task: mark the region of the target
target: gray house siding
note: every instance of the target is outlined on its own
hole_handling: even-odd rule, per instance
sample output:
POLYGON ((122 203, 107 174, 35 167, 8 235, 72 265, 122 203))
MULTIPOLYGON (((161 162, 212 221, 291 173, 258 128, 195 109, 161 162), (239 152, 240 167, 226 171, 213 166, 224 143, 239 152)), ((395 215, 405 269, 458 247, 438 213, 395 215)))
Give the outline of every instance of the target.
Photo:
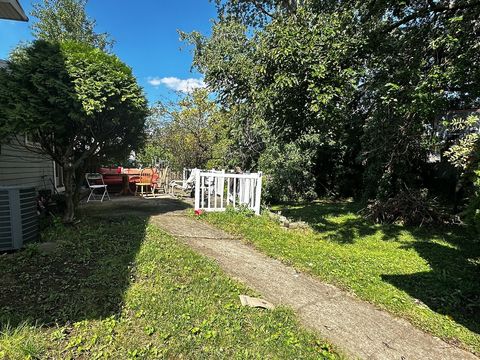
MULTIPOLYGON (((55 168, 52 160, 45 155, 30 151, 28 148, 31 145, 25 145, 25 136, 18 136, 5 143, 0 144, 0 186, 10 186, 17 185, 34 187, 38 190, 43 189, 48 189, 53 190, 55 182, 55 168)), ((33 147, 32 149, 37 150, 33 147)))
MULTIPOLYGON (((52 160, 45 155, 38 152, 38 148, 35 148, 33 144, 27 145, 25 136, 18 135, 6 140, 1 139, 0 144, 0 186, 13 186, 15 185, 35 187, 37 190, 46 189, 54 190, 55 186, 62 186, 61 181, 61 173, 58 177, 58 181, 55 180, 55 166, 52 160)), ((7 62, 0 59, 0 68, 7 68, 7 62)))

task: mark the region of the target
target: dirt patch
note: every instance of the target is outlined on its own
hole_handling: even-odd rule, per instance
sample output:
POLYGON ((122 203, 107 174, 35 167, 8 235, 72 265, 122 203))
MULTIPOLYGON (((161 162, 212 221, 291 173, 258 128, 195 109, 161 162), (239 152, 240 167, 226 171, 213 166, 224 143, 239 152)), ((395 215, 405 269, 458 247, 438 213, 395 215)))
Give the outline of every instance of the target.
POLYGON ((234 239, 234 237, 204 223, 190 218, 184 215, 182 216, 176 216, 173 218, 171 212, 166 216, 155 216, 151 218, 151 221, 172 235, 181 238, 190 238, 213 239, 234 239))
POLYGON ((79 207, 79 211, 87 214, 91 216, 109 217, 114 216, 149 216, 165 214, 172 215, 184 215, 186 209, 190 209, 191 205, 175 198, 170 197, 148 198, 129 196, 123 197, 112 197, 112 200, 101 202, 94 202, 84 203, 79 207))

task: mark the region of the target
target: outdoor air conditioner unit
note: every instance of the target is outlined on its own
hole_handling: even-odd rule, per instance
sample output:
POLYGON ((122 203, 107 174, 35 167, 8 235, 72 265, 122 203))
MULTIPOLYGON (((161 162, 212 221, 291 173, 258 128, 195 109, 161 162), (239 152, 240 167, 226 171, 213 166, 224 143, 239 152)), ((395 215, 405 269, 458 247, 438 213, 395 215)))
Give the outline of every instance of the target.
POLYGON ((0 251, 20 249, 24 242, 37 239, 38 234, 38 218, 36 206, 36 192, 34 188, 16 187, 0 187, 0 251))

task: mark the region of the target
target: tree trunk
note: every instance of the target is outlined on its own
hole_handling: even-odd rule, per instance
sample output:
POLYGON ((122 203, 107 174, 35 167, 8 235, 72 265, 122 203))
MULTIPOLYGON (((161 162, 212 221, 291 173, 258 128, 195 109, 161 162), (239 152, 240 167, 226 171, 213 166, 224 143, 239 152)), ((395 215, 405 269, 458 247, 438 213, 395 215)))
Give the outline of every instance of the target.
POLYGON ((80 201, 80 190, 82 186, 84 181, 84 177, 86 172, 86 168, 84 164, 82 163, 79 167, 75 169, 75 176, 74 197, 74 204, 75 208, 77 207, 80 201))
POLYGON ((64 174, 65 196, 66 205, 65 212, 63 218, 64 223, 72 223, 74 219, 75 213, 75 170, 70 166, 64 167, 64 174))

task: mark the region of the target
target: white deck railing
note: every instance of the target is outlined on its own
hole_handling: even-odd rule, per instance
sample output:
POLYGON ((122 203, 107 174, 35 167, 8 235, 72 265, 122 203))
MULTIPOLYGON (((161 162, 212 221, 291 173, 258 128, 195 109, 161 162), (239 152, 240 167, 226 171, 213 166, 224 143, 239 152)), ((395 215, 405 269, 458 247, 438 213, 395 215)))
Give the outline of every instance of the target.
POLYGON ((256 214, 260 214, 261 195, 262 185, 262 173, 241 174, 227 173, 223 171, 197 171, 195 178, 195 210, 216 211, 224 211, 229 205, 238 208, 243 206, 254 211, 256 214))
POLYGON ((187 180, 190 176, 192 172, 197 170, 199 169, 191 168, 183 168, 182 178, 183 182, 183 186, 185 189, 187 182, 187 180))

